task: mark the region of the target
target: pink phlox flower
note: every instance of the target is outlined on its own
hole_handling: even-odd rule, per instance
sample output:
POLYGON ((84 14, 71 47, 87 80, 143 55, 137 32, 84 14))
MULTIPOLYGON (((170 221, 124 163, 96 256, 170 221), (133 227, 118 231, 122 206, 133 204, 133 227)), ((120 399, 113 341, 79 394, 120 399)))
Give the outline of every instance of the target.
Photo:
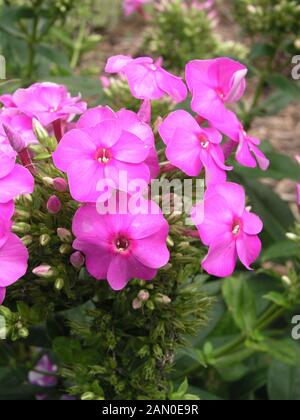
POLYGON ((166 243, 169 227, 156 203, 141 199, 141 211, 137 212, 127 210, 121 213, 119 209, 113 214, 102 214, 97 211, 96 205, 90 204, 85 205, 78 210, 73 219, 73 232, 76 237, 73 247, 84 254, 86 258, 86 266, 89 273, 98 280, 107 280, 114 290, 120 290, 124 288, 130 279, 137 278, 144 280, 152 280, 156 275, 158 270, 168 263, 170 256, 166 243))
POLYGON ((226 277, 232 275, 239 259, 246 268, 250 270, 253 263, 258 257, 261 251, 261 242, 258 235, 263 229, 263 223, 259 217, 245 208, 246 202, 245 190, 240 185, 233 183, 225 183, 209 187, 207 190, 203 201, 195 207, 192 216, 193 220, 198 229, 202 242, 209 247, 209 251, 202 263, 202 267, 211 275, 219 277, 226 277))
POLYGON ((202 128, 194 118, 187 112, 183 110, 177 110, 169 115, 159 127, 159 133, 167 147, 166 152, 166 156, 170 162, 189 176, 199 176, 204 166, 206 171, 206 179, 207 185, 226 182, 226 171, 233 168, 225 166, 225 158, 221 146, 222 136, 215 128, 202 128))
POLYGON ((115 114, 110 108, 100 107, 88 111, 79 121, 76 129, 65 134, 53 156, 55 165, 61 170, 67 173, 69 181, 70 191, 74 199, 83 202, 96 202, 99 198, 101 189, 98 183, 112 182, 117 189, 127 190, 131 181, 141 180, 147 186, 150 181, 150 170, 146 162, 154 142, 153 134, 149 126, 135 119, 135 114, 125 111, 115 114), (134 119, 134 124, 130 125, 129 118, 134 119), (127 177, 127 182, 122 178, 127 177))
MULTIPOLYGON (((0 290, 3 289, 19 280, 25 274, 27 270, 28 257, 29 257, 27 249, 19 238, 11 232, 12 221, 11 220, 14 210, 14 206, 12 202, 9 202, 5 204, 0 204, 0 290)), ((2 296, 4 299, 4 291, 2 290, 2 296)))
POLYGON ((189 89, 192 94, 192 110, 217 127, 220 124, 236 124, 236 119, 235 114, 226 108, 226 104, 237 102, 243 96, 246 86, 246 82, 245 78, 247 73, 247 67, 238 62, 228 58, 219 58, 210 60, 195 60, 188 63, 186 67, 186 79, 189 89))
POLYGON ((56 374, 59 368, 53 363, 48 355, 44 355, 39 361, 35 367, 35 371, 31 371, 28 378, 30 383, 37 386, 44 387, 55 387, 58 382, 57 378, 51 374, 56 374), (47 375, 48 372, 51 375, 47 375))
POLYGON ((20 111, 31 117, 34 117, 38 119, 42 125, 47 126, 55 121, 59 119, 66 120, 71 120, 74 116, 82 114, 87 108, 87 104, 81 100, 81 96, 73 97, 70 94, 64 86, 46 82, 48 83, 37 83, 26 89, 18 89, 13 95, 13 100, 20 111))
POLYGON ((187 95, 187 90, 185 85, 181 78, 173 75, 165 70, 161 67, 161 61, 154 62, 152 58, 148 57, 141 57, 134 59, 128 56, 117 55, 109 58, 106 66, 105 71, 109 73, 121 73, 126 76, 132 94, 135 98, 145 100, 157 100, 167 94, 177 103, 184 101, 187 95))

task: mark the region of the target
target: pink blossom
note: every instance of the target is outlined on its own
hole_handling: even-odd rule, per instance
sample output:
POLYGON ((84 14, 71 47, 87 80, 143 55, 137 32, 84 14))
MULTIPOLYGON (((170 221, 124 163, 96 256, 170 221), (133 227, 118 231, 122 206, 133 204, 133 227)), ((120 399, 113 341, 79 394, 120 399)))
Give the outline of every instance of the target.
POLYGON ((29 372, 29 382, 33 385, 44 387, 53 387, 57 385, 57 380, 56 376, 51 375, 52 374, 56 374, 58 370, 57 366, 53 363, 48 355, 44 355, 39 361, 35 367, 34 371, 29 372))
POLYGON ((142 8, 144 4, 149 3, 153 0, 124 0, 124 6, 123 4, 125 15, 128 16, 136 12, 137 12, 141 13, 142 8))
MULTIPOLYGON (((10 232, 12 223, 10 220, 13 214, 14 208, 12 201, 4 205, 0 203, 0 288, 3 289, 19 280, 27 272, 28 252, 21 240, 14 234, 10 232)), ((2 289, 2 298, 4 292, 2 289)))
POLYGON ((77 129, 69 131, 62 139, 58 146, 57 150, 53 155, 54 162, 57 167, 68 174, 70 191, 74 199, 83 202, 96 202, 100 195, 98 188, 99 181, 110 180, 115 184, 116 188, 126 189, 127 185, 121 185, 120 175, 126 173, 129 182, 138 179, 148 184, 150 180, 150 170, 147 164, 147 159, 154 144, 154 139, 152 131, 149 126, 139 121, 135 113, 123 110, 116 114, 108 107, 99 107, 90 110, 82 116, 77 125, 77 129))
POLYGON ((123 109, 115 113, 112 109, 107 106, 104 107, 100 106, 90 109, 80 117, 76 128, 91 128, 107 119, 115 119, 123 130, 127 131, 137 136, 149 149, 149 154, 144 163, 149 167, 151 179, 157 178, 160 170, 158 158, 155 147, 155 143, 153 131, 149 125, 142 117, 149 116, 149 109, 146 104, 145 114, 141 115, 125 109, 123 109))
POLYGON ((262 230, 263 224, 259 217, 245 209, 246 198, 244 189, 236 183, 225 183, 217 185, 208 188, 205 194, 204 201, 197 205, 194 209, 192 217, 198 229, 202 242, 209 247, 209 251, 202 263, 202 267, 211 275, 219 277, 226 277, 233 274, 238 258, 247 269, 251 270, 251 265, 258 257, 261 251, 261 243, 258 235, 262 230))
POLYGON ((75 97, 71 97, 65 86, 58 85, 53 83, 37 83, 26 89, 18 89, 13 95, 13 100, 19 110, 30 117, 36 117, 42 125, 46 126, 59 119, 68 120, 74 116, 83 113, 87 107, 86 103, 82 101, 80 96, 75 97))
POLYGON ((236 123, 236 117, 234 113, 226 108, 226 103, 232 103, 236 102, 243 96, 246 86, 246 82, 245 77, 247 73, 247 68, 238 62, 228 58, 218 58, 210 60, 195 60, 188 63, 186 67, 186 79, 189 89, 193 96, 191 104, 193 111, 197 112, 200 116, 209 121, 218 128, 218 124, 225 124, 230 125, 236 123))
POLYGON ((233 169, 226 166, 223 152, 220 144, 222 141, 222 136, 215 128, 202 128, 190 114, 183 110, 179 110, 170 114, 159 127, 159 132, 163 140, 167 146, 166 155, 170 162, 189 176, 198 176, 201 172, 204 165, 206 172, 206 179, 207 185, 226 182, 226 170, 233 169))
POLYGON ((148 100, 157 100, 167 94, 176 102, 184 101, 187 95, 187 90, 185 85, 181 78, 175 76, 163 69, 160 64, 160 61, 154 62, 152 58, 148 57, 141 57, 134 59, 132 57, 128 56, 117 55, 109 58, 105 70, 109 73, 123 73, 127 78, 132 95, 137 99, 148 100))
POLYGON ((85 255, 87 269, 92 276, 99 280, 107 279, 111 287, 115 290, 123 289, 129 280, 135 278, 146 280, 151 280, 157 275, 157 270, 167 264, 170 256, 166 244, 169 228, 167 223, 160 211, 151 212, 150 206, 157 206, 152 202, 144 201, 143 206, 143 211, 137 215, 130 212, 122 214, 99 214, 95 205, 87 204, 78 210, 73 219, 73 232, 76 237, 73 247, 85 255))

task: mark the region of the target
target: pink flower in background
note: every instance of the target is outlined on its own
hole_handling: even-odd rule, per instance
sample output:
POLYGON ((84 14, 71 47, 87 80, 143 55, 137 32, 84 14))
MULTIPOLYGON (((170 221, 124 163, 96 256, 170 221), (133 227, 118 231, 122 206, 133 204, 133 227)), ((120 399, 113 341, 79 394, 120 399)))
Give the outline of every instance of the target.
POLYGON ((120 290, 124 288, 129 280, 135 278, 146 280, 152 280, 156 275, 158 270, 167 264, 170 256, 166 244, 169 228, 168 224, 154 202, 143 201, 143 214, 109 214, 103 215, 98 213, 96 206, 91 204, 86 205, 79 209, 73 218, 73 232, 76 237, 73 247, 85 254, 87 271, 98 280, 106 279, 114 290, 120 290), (157 212, 151 211, 151 206, 156 206, 157 212))
POLYGON ((185 85, 181 78, 175 76, 163 69, 160 64, 160 60, 155 63, 151 57, 141 57, 134 59, 128 56, 117 55, 109 58, 106 66, 105 71, 109 73, 119 73, 124 74, 127 78, 132 95, 137 99, 148 100, 157 100, 167 94, 177 103, 184 101, 187 95, 187 90, 185 85))
MULTIPOLYGON (((14 209, 13 203, 11 202, 4 205, 0 203, 0 288, 3 289, 19 280, 27 272, 28 252, 22 241, 14 234, 10 232, 12 224, 11 219, 14 209)), ((4 292, 2 291, 2 297, 4 292)))
POLYGON ((233 274, 238 258, 247 269, 251 270, 251 265, 258 257, 261 251, 261 242, 258 235, 263 229, 263 224, 259 217, 245 209, 246 201, 245 191, 242 187, 234 183, 224 183, 208 188, 205 194, 204 201, 195 207, 192 216, 197 227, 202 241, 207 246, 209 246, 209 251, 202 263, 202 267, 211 275, 219 277, 226 277, 233 274))
POLYGON ((51 375, 52 374, 56 374, 58 370, 57 366, 53 363, 48 355, 44 355, 39 361, 35 367, 35 371, 29 372, 29 382, 33 385, 44 387, 55 387, 58 383, 56 376, 51 375), (49 373, 50 375, 46 375, 49 373), (43 372, 45 373, 38 373, 43 372))
MULTIPOLYGON (((150 148, 136 135, 131 132, 124 130, 122 126, 117 119, 106 119, 90 128, 82 128, 69 131, 61 140, 56 151, 53 155, 53 159, 56 166, 61 170, 67 173, 68 177, 71 195, 75 200, 83 202, 95 202, 99 199, 100 193, 98 187, 100 181, 110 180, 114 183, 116 188, 127 188, 131 180, 143 180, 147 185, 150 181, 150 172, 149 168, 145 162, 149 154, 150 148), (128 184, 122 185, 124 172, 127 176, 128 184)), ((81 121, 78 126, 82 126, 83 122, 81 121)), ((103 112, 109 112, 107 109, 103 112)))
POLYGON ((80 96, 75 97, 71 97, 65 86, 59 85, 52 83, 37 83, 26 89, 18 89, 13 95, 13 101, 19 110, 29 116, 37 118, 42 125, 46 126, 57 120, 68 120, 75 116, 83 113, 87 107, 86 103, 82 101, 80 96))
POLYGON ((225 158, 220 144, 222 141, 222 136, 215 128, 202 128, 190 114, 183 110, 179 110, 170 114, 159 127, 159 132, 163 140, 167 146, 166 155, 170 162, 189 176, 199 176, 204 166, 206 171, 206 179, 207 185, 226 182, 226 170, 231 170, 232 168, 225 166, 225 158))
POLYGON ((153 0, 124 0, 123 4, 125 15, 128 16, 136 12, 141 13, 143 5, 151 2, 153 0))
POLYGON ((84 128, 91 128, 107 119, 115 119, 123 130, 127 131, 137 136, 149 149, 149 154, 144 163, 149 167, 151 179, 153 179, 157 177, 160 171, 158 158, 155 147, 155 143, 153 131, 149 125, 141 119, 140 115, 128 110, 123 109, 115 113, 112 109, 107 106, 99 106, 89 110, 81 116, 77 124, 77 128, 81 129, 84 128))
POLYGON ((191 105, 193 111, 198 113, 202 117, 207 120, 218 128, 218 124, 225 124, 229 125, 236 124, 237 119, 234 113, 226 108, 226 104, 237 102, 243 96, 246 86, 246 82, 245 77, 247 73, 247 67, 238 62, 228 58, 219 58, 211 60, 195 60, 188 63, 186 67, 186 79, 189 89, 193 96, 191 105))
POLYGON ((0 138, 0 203, 6 203, 13 199, 19 195, 24 194, 29 194, 33 192, 34 186, 34 181, 33 177, 28 170, 24 167, 16 163, 16 153, 7 141, 0 138))

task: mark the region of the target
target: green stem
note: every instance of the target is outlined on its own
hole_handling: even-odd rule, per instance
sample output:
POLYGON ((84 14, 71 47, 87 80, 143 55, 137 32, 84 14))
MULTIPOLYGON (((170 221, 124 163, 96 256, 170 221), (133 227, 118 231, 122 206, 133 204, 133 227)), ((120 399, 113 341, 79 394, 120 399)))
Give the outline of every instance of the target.
POLYGON ((73 54, 70 65, 72 69, 75 69, 77 66, 80 60, 81 53, 86 32, 86 23, 84 20, 80 26, 79 33, 74 47, 73 54))

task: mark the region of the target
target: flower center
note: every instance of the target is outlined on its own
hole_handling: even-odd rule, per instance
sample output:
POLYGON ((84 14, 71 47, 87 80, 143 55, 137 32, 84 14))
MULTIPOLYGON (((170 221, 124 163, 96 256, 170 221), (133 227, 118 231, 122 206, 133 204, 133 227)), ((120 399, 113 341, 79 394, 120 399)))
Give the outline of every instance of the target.
POLYGON ((241 228, 240 224, 235 224, 232 231, 233 235, 237 236, 240 232, 241 228))
POLYGON ((58 108, 59 109, 57 105, 56 107, 54 107, 50 108, 50 113, 54 113, 58 112, 58 108))
POLYGON ((200 134, 198 137, 198 138, 203 149, 207 149, 209 147, 210 143, 206 136, 204 134, 200 134))
POLYGON ((225 95, 222 89, 221 88, 217 88, 216 91, 218 95, 222 101, 225 99, 225 95))
POLYGON ((102 148, 98 150, 96 154, 96 160, 100 163, 105 165, 106 164, 110 161, 112 157, 111 153, 108 149, 102 148))
POLYGON ((118 251, 119 252, 121 253, 126 251, 129 248, 130 244, 129 240, 128 239, 123 237, 119 237, 115 242, 115 245, 118 251))
POLYGON ((157 69, 158 69, 156 64, 150 64, 149 67, 149 69, 153 71, 157 71, 157 69))

